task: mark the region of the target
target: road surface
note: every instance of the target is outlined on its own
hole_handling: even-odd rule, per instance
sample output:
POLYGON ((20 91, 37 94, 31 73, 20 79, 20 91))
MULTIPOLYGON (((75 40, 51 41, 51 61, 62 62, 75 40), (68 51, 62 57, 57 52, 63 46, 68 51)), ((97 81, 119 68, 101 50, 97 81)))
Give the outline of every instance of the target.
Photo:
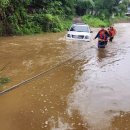
MULTIPOLYGON (((129 32, 130 25, 129 23, 116 24, 115 26, 117 30, 117 35, 112 43, 109 43, 105 49, 97 49, 97 40, 91 42, 69 41, 65 41, 64 38, 65 33, 47 34, 43 34, 31 36, 11 37, 0 37, 0 68, 8 63, 9 63, 2 73, 2 75, 10 76, 11 82, 4 86, 3 90, 5 90, 16 84, 50 68, 67 60, 67 59, 71 59, 63 64, 62 64, 45 75, 39 77, 5 94, 0 96, 0 130, 130 130, 130 43, 129 32), (73 57, 78 54, 79 56, 73 57)), ((95 29, 93 36, 94 37, 97 31, 95 29)))

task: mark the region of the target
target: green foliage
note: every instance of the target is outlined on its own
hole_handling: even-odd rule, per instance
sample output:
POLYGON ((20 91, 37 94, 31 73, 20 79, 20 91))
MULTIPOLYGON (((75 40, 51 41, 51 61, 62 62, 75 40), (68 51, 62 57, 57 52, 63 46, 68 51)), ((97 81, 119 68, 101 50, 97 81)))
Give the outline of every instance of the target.
POLYGON ((20 14, 19 16, 17 13, 13 15, 8 17, 8 20, 11 24, 10 23, 11 27, 11 32, 14 34, 18 35, 29 34, 38 33, 42 31, 41 27, 36 23, 31 19, 33 18, 26 16, 22 15, 23 17, 21 19, 20 14), (24 16, 24 19, 22 19, 23 18, 24 16))
POLYGON ((76 12, 78 15, 82 15, 80 16, 87 14, 85 13, 90 13, 91 11, 95 6, 95 4, 93 0, 77 0, 76 5, 76 12))
POLYGON ((0 0, 0 8, 4 8, 8 6, 9 4, 9 0, 0 0))
POLYGON ((24 35, 25 34, 31 34, 38 33, 42 31, 39 25, 36 25, 32 22, 28 22, 30 23, 25 23, 25 24, 20 26, 20 28, 17 24, 16 27, 15 31, 14 29, 14 34, 24 35))
POLYGON ((45 26, 46 31, 52 31, 52 32, 60 32, 61 30, 63 30, 63 26, 62 26, 60 18, 58 16, 54 16, 50 14, 47 14, 44 16, 45 24, 44 26, 45 26), (46 26, 45 25, 46 25, 46 26))
POLYGON ((64 11, 62 7, 62 3, 59 1, 53 1, 55 2, 51 2, 48 6, 48 9, 46 11, 47 14, 60 15, 60 16, 64 15, 64 11), (55 6, 55 10, 54 8, 55 6))
POLYGON ((84 16, 83 15, 82 20, 87 24, 88 24, 93 27, 100 27, 102 25, 107 27, 108 25, 109 27, 110 22, 109 24, 109 20, 101 20, 101 19, 97 17, 93 17, 88 15, 84 16))
POLYGON ((62 22, 64 30, 68 30, 70 27, 72 23, 72 20, 66 20, 68 19, 64 20, 64 22, 62 19, 62 22))
POLYGON ((2 23, 0 23, 0 35, 6 34, 8 35, 13 34, 17 35, 30 34, 42 32, 42 31, 47 32, 59 32, 65 29, 67 25, 63 23, 68 23, 64 20, 67 19, 72 18, 72 16, 74 13, 74 2, 75 0, 66 1, 66 0, 26 0, 27 1, 19 0, 21 1, 13 0, 4 0, 1 2, 0 0, 0 4, 3 5, 2 8, 2 13, 0 14, 2 17, 2 23))
POLYGON ((124 1, 116 0, 0 0, 0 20, 1 18, 0 25, 0 35, 6 34, 7 35, 15 34, 16 35, 30 34, 42 32, 42 31, 47 32, 58 32, 63 30, 69 27, 71 23, 70 21, 74 15, 80 15, 80 16, 88 14, 90 16, 84 16, 83 19, 87 23, 91 25, 96 27, 102 24, 103 25, 107 26, 109 24, 108 19, 110 19, 112 15, 117 16, 123 16, 130 2, 129 0, 122 0, 124 1))
POLYGON ((36 24, 38 24, 42 27, 42 31, 47 32, 58 32, 63 30, 63 26, 61 20, 59 16, 54 16, 51 14, 35 14, 33 18, 33 20, 34 20, 36 24))
POLYGON ((88 15, 97 16, 103 19, 103 18, 107 18, 107 19, 111 17, 113 14, 117 15, 121 13, 123 14, 125 13, 130 2, 129 0, 121 0, 123 1, 119 0, 77 0, 77 14, 79 15, 83 15, 87 14, 88 15))
POLYGON ((0 87, 9 82, 11 80, 7 77, 0 77, 0 87))

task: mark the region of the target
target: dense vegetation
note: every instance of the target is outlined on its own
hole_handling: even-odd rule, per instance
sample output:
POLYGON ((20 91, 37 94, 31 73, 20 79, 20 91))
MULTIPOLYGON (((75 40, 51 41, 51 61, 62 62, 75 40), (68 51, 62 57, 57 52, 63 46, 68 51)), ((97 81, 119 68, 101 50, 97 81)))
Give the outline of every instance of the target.
POLYGON ((128 6, 129 2, 129 0, 81 0, 0 0, 0 35, 9 35, 13 34, 17 35, 28 34, 43 32, 50 32, 48 31, 54 32, 58 32, 68 28, 74 16, 79 15, 79 16, 88 15, 83 17, 83 21, 84 20, 89 23, 93 26, 98 26, 99 24, 103 24, 108 25, 108 19, 115 15, 118 16, 122 16, 126 10, 128 6))

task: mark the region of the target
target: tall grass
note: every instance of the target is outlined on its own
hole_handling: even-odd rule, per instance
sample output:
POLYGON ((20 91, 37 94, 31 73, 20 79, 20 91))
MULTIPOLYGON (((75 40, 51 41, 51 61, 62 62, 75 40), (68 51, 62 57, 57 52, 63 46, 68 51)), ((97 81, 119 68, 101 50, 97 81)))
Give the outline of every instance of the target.
POLYGON ((103 20, 97 17, 92 16, 88 15, 86 15, 82 17, 83 22, 90 25, 90 26, 95 27, 100 27, 102 25, 106 27, 110 25, 110 21, 108 20, 103 20))

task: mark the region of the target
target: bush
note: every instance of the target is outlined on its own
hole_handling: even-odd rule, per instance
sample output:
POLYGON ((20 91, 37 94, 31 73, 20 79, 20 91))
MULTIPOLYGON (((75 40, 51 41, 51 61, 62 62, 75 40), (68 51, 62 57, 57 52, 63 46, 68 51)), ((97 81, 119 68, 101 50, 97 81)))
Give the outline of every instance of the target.
POLYGON ((72 20, 65 20, 61 23, 63 23, 63 27, 65 31, 66 30, 69 29, 72 23, 72 20))
POLYGON ((6 23, 7 26, 3 25, 0 25, 1 29, 0 30, 0 35, 4 34, 8 34, 8 35, 12 34, 17 35, 31 34, 43 32, 59 32, 65 30, 69 27, 70 27, 71 21, 72 20, 66 20, 61 17, 61 16, 49 14, 42 13, 38 13, 26 15, 24 10, 20 12, 22 13, 15 12, 13 15, 8 16, 6 23), (20 15, 21 13, 22 15, 22 16, 20 15), (4 27, 6 28, 1 28, 4 27))
POLYGON ((54 16, 50 14, 35 14, 33 20, 42 27, 42 31, 47 32, 59 32, 67 28, 68 28, 69 25, 70 27, 70 21, 69 20, 67 21, 64 20, 64 21, 59 17, 61 16, 54 16))
POLYGON ((82 20, 87 24, 88 24, 93 27, 100 27, 102 25, 106 27, 110 25, 110 24, 109 20, 102 20, 99 18, 91 16, 86 15, 82 17, 82 20))
POLYGON ((8 20, 11 24, 12 33, 17 35, 30 34, 38 33, 42 31, 41 27, 31 19, 33 18, 29 16, 26 16, 26 20, 22 21, 21 21, 20 17, 18 20, 18 16, 16 16, 15 14, 11 16, 8 18, 8 20))

